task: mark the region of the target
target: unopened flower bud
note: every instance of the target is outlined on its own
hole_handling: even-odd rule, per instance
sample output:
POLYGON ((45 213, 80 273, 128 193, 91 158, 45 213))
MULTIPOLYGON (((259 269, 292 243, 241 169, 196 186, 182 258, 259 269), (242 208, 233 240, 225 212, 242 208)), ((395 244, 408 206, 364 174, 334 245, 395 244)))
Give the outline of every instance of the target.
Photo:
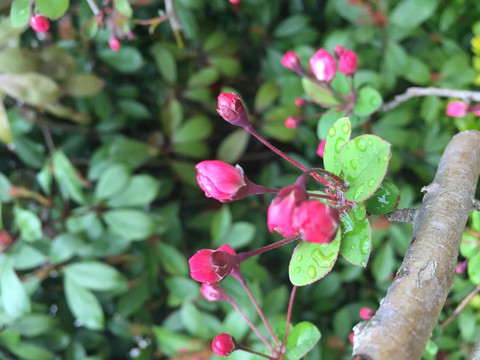
POLYGON ((326 144, 326 140, 321 140, 319 144, 316 152, 319 157, 323 158, 324 154, 325 144, 326 144))
POLYGON ((237 346, 235 340, 230 334, 222 333, 215 337, 212 342, 212 349, 214 353, 220 356, 226 356, 230 355, 233 351, 235 351, 237 346))
POLYGON ((291 51, 287 51, 283 56, 281 60, 281 64, 288 69, 301 74, 302 70, 300 60, 298 56, 295 52, 291 51))
POLYGON ((303 107, 307 105, 308 103, 305 99, 301 98, 296 98, 294 104, 298 107, 303 107))
POLYGON ((349 340, 353 346, 354 344, 354 334, 353 332, 349 334, 349 340))
POLYGON ((339 68, 341 72, 345 75, 350 76, 354 74, 357 69, 358 63, 358 61, 356 53, 350 50, 344 50, 341 54, 339 58, 339 68))
POLYGON ((222 161, 216 160, 211 161, 203 161, 197 164, 196 168, 198 172, 197 181, 200 187, 205 193, 206 197, 212 197, 220 201, 225 202, 232 201, 239 190, 246 186, 244 175, 242 168, 239 166, 234 167, 222 161))
POLYGON ((302 119, 298 116, 291 116, 286 119, 285 124, 286 127, 291 129, 295 129, 298 125, 300 123, 300 119, 302 119))
POLYGON ((203 283, 214 284, 218 283, 231 273, 238 264, 236 256, 224 251, 217 251, 209 249, 202 249, 195 254, 189 259, 190 273, 191 277, 195 280, 203 283))
POLYGON ((217 285, 211 285, 206 283, 202 283, 202 285, 200 289, 200 291, 205 298, 209 301, 214 302, 223 301, 227 301, 231 300, 231 299, 221 287, 217 285))
POLYGON ((336 235, 340 221, 338 212, 330 206, 317 200, 306 200, 297 208, 295 210, 293 218, 293 226, 299 229, 302 239, 309 242, 318 243, 329 243, 333 241, 336 235))
POLYGON ((49 30, 50 26, 50 24, 49 20, 45 17, 41 15, 36 14, 32 14, 29 21, 30 25, 33 30, 38 32, 40 33, 44 33, 49 30))
POLYGON ((331 82, 334 77, 336 73, 336 62, 333 56, 327 51, 321 47, 309 60, 311 70, 317 80, 327 82, 327 83, 331 82))
POLYGON ((467 109, 467 105, 462 101, 452 101, 447 105, 446 114, 447 116, 456 117, 462 117, 466 116, 468 112, 467 109))
POLYGON ((117 51, 120 49, 120 43, 117 37, 112 33, 109 39, 109 45, 111 49, 112 50, 116 52, 117 51))
POLYGON ((335 56, 337 59, 340 58, 341 55, 345 49, 342 45, 336 45, 334 49, 334 52, 335 56))
POLYGON ((368 320, 369 319, 375 315, 376 311, 368 307, 362 307, 359 312, 359 314, 360 318, 364 320, 368 320))
POLYGON ((226 121, 234 125, 246 128, 252 127, 248 120, 248 116, 245 108, 243 104, 237 94, 231 93, 221 93, 218 97, 218 104, 217 113, 226 121))
POLYGON ((467 268, 468 264, 468 259, 465 260, 457 264, 455 272, 458 274, 460 274, 464 273, 467 268))

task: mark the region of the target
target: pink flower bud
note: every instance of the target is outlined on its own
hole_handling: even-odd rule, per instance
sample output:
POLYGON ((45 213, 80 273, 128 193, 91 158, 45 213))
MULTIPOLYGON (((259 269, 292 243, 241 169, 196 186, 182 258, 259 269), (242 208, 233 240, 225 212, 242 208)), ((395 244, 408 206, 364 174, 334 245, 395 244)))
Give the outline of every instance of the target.
POLYGON ((49 20, 45 17, 37 14, 32 14, 29 21, 30 25, 33 30, 37 32, 44 33, 49 30, 50 26, 49 20))
POLYGON ((200 291, 205 298, 209 301, 213 302, 224 301, 230 301, 231 299, 221 287, 217 285, 212 285, 205 283, 203 283, 200 289, 200 291))
POLYGON ((220 356, 226 356, 230 355, 233 351, 235 351, 237 346, 236 343, 235 339, 230 335, 225 333, 222 333, 215 337, 212 342, 212 349, 214 353, 220 356))
POLYGON ((452 101, 447 105, 446 114, 447 116, 456 117, 463 117, 467 115, 467 106, 464 102, 460 101, 452 101))
POLYGON ((480 116, 480 104, 475 104, 477 105, 472 106, 471 110, 476 117, 480 116))
POLYGON ((283 56, 281 60, 281 64, 288 69, 301 74, 302 70, 300 60, 298 56, 295 52, 291 51, 287 51, 283 56))
POLYGON ((245 108, 243 104, 237 94, 231 93, 221 93, 218 97, 218 106, 217 113, 226 121, 232 124, 237 126, 249 128, 251 125, 248 121, 248 116, 245 108))
POLYGON ((295 129, 299 123, 300 121, 299 122, 300 117, 296 116, 290 116, 292 117, 288 117, 285 122, 285 126, 288 128, 295 129))
POLYGON ((354 334, 353 332, 349 334, 349 340, 353 346, 354 344, 354 334))
POLYGON ((356 53, 350 50, 344 50, 341 54, 339 60, 339 68, 342 73, 348 76, 353 75, 357 69, 358 62, 356 53))
POLYGON ((456 267, 456 272, 457 274, 461 274, 464 273, 467 268, 468 264, 468 259, 467 259, 463 261, 458 263, 456 267))
POLYGON ((323 158, 324 154, 325 144, 326 144, 326 140, 322 140, 318 145, 317 151, 316 152, 319 157, 323 158))
POLYGON ((359 312, 359 314, 360 318, 364 320, 368 320, 369 319, 375 315, 376 311, 368 307, 362 307, 359 312))
POLYGON ((306 106, 308 102, 305 99, 301 98, 296 98, 294 104, 298 107, 302 107, 306 106))
POLYGON ((268 209, 267 218, 268 227, 270 232, 276 231, 285 237, 291 236, 298 232, 298 227, 293 225, 293 215, 295 210, 301 203, 307 199, 306 186, 306 180, 305 176, 300 176, 296 183, 283 188, 272 201, 268 209))
POLYGON ((232 201, 239 190, 246 186, 246 184, 242 168, 239 166, 234 167, 222 161, 216 160, 211 161, 203 161, 197 164, 196 167, 198 173, 197 177, 197 181, 200 187, 205 193, 206 197, 212 197, 220 201, 225 202, 232 201))
POLYGON ((240 3, 241 0, 229 0, 230 3, 235 5, 240 3))
POLYGON ((334 77, 336 73, 336 62, 333 56, 329 52, 322 48, 321 47, 310 59, 310 67, 312 72, 319 81, 331 82, 334 77))
POLYGON ((120 43, 116 36, 113 34, 112 33, 109 39, 109 45, 112 51, 118 51, 120 48, 120 43))
POLYGON ((337 59, 340 58, 341 55, 345 49, 342 45, 336 45, 334 49, 334 52, 335 56, 337 59))
POLYGON ((333 241, 337 232, 339 224, 339 214, 335 209, 317 200, 308 200, 304 202, 295 210, 293 218, 293 226, 299 229, 302 239, 309 242, 318 243, 329 243, 333 241))
POLYGON ((190 273, 191 277, 195 280, 203 283, 214 284, 218 283, 231 273, 232 271, 238 264, 236 256, 221 250, 202 249, 195 254, 189 259, 190 273))

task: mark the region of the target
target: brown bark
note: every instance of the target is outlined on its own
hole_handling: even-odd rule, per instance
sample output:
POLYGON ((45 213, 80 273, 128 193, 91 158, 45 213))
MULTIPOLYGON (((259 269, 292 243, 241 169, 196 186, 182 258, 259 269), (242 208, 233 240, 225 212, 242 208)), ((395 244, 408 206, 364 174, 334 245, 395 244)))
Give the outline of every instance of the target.
POLYGON ((355 331, 353 359, 385 360, 406 359, 412 360, 420 359, 451 287, 453 283, 461 236, 471 211, 477 182, 480 172, 480 131, 465 131, 454 136, 442 156, 433 183, 427 187, 422 206, 417 211, 413 222, 414 226, 409 248, 393 282, 374 317, 357 325, 355 331))

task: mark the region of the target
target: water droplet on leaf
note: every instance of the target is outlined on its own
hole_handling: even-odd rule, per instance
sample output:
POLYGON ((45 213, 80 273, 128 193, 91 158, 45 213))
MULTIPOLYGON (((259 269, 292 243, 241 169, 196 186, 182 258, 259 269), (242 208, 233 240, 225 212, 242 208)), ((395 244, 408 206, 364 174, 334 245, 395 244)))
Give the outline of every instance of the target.
POLYGON ((341 148, 344 143, 344 139, 342 138, 338 138, 335 143, 335 149, 338 153, 339 152, 341 148))
POLYGON ((297 261, 302 261, 303 257, 303 255, 299 254, 297 257, 297 261))
POLYGON ((353 194, 353 198, 356 200, 362 197, 364 192, 365 184, 359 184, 353 194))
POLYGON ((336 132, 336 131, 334 127, 331 127, 328 132, 329 136, 331 136, 331 137, 335 136, 336 132))
POLYGON ((373 187, 375 183, 375 181, 373 178, 369 180, 368 183, 368 187, 373 187))
POLYGON ((365 140, 362 138, 360 138, 355 140, 355 145, 359 151, 365 152, 367 148, 367 144, 365 140))
POLYGON ((352 159, 349 163, 353 170, 356 170, 357 168, 357 164, 356 160, 352 159))
POLYGON ((301 269, 300 267, 296 267, 294 270, 295 273, 299 273, 301 269))
POLYGON ((348 134, 350 130, 350 125, 348 124, 344 124, 342 127, 342 131, 344 134, 348 134))
POLYGON ((372 139, 368 139, 368 144, 369 146, 373 146, 373 140, 372 139))
POLYGON ((312 279, 315 278, 316 274, 316 271, 314 267, 313 266, 309 266, 307 272, 308 276, 312 279))

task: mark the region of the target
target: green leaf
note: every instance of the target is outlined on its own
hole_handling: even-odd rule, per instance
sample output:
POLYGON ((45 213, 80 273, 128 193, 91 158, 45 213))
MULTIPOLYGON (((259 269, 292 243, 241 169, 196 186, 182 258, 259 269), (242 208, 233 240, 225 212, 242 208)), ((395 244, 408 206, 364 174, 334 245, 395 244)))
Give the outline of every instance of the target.
POLYGON ((16 318, 28 313, 31 311, 31 305, 30 300, 23 285, 14 270, 8 258, 4 254, 0 258, 0 285, 1 303, 6 314, 14 318, 16 318))
POLYGON ((250 134, 242 129, 237 129, 225 137, 220 144, 217 150, 217 158, 228 163, 234 163, 238 161, 245 151, 249 142, 250 134))
POLYGON ((59 185, 64 198, 71 198, 80 204, 84 202, 83 194, 81 188, 83 185, 77 174, 76 170, 73 166, 69 160, 61 150, 57 150, 53 156, 52 162, 54 175, 55 179, 59 185))
POLYGON ((143 304, 149 299, 150 293, 149 288, 147 285, 146 281, 142 281, 138 286, 133 287, 126 292, 119 300, 118 305, 118 313, 124 317, 128 317, 132 315, 142 308, 143 304))
POLYGON ((35 4, 45 16, 53 20, 57 19, 64 15, 67 10, 69 6, 69 0, 35 0, 35 4))
POLYGON ((117 104, 119 109, 121 113, 130 118, 134 119, 138 119, 142 120, 151 117, 151 114, 148 108, 142 103, 138 101, 130 99, 122 99, 117 104))
POLYGON ((235 248, 239 248, 248 245, 252 241, 255 234, 256 229, 254 225, 250 223, 239 221, 241 222, 236 222, 229 228, 227 232, 223 233, 223 236, 217 237, 214 239, 213 244, 218 247, 223 244, 227 244, 235 248))
POLYGON ((25 342, 27 341, 23 341, 15 346, 9 347, 9 351, 16 355, 19 359, 24 360, 51 360, 55 359, 55 355, 42 347, 37 346, 31 343, 25 342))
POLYGON ((55 325, 57 321, 53 318, 47 315, 41 314, 33 314, 22 317, 16 321, 16 322, 9 326, 9 330, 14 330, 23 336, 29 337, 33 337, 41 335, 48 331, 55 325))
POLYGON ((83 261, 85 262, 80 262, 68 264, 63 270, 65 275, 69 280, 73 281, 78 285, 86 289, 97 291, 121 291, 127 289, 127 282, 123 275, 115 268, 104 263, 93 261, 83 261))
POLYGON ((159 349, 168 356, 172 357, 178 354, 180 350, 187 351, 193 353, 200 351, 202 348, 202 343, 193 341, 193 339, 187 336, 166 329, 158 326, 153 326, 153 330, 156 338, 159 349))
POLYGON ((256 94, 255 99, 255 103, 254 107, 256 112, 259 113, 273 104, 278 97, 280 93, 280 88, 276 83, 270 82, 266 82, 261 85, 256 94))
POLYGON ((171 83, 175 83, 177 79, 177 66, 175 58, 168 46, 160 42, 153 45, 151 52, 155 60, 157 68, 161 75, 167 82, 171 83))
POLYGON ((105 84, 104 80, 93 74, 75 74, 67 79, 62 85, 63 91, 68 95, 76 97, 86 97, 95 95, 103 88, 105 84))
POLYGON ((184 255, 180 252, 174 247, 168 244, 164 243, 157 243, 157 253, 160 259, 160 263, 170 275, 178 276, 181 275, 188 275, 189 269, 187 261, 184 255))
POLYGON ((427 85, 431 82, 430 77, 430 69, 421 61, 415 57, 409 56, 407 61, 407 65, 408 70, 403 74, 405 79, 406 79, 414 84, 419 85, 427 85))
POLYGON ((303 358, 315 345, 321 338, 321 334, 317 327, 309 322, 305 321, 299 323, 292 329, 288 335, 287 344, 287 350, 286 354, 285 359, 290 360, 295 360, 303 358))
POLYGON ((0 74, 0 91, 18 100, 26 103, 30 105, 37 106, 43 108, 46 104, 55 102, 59 99, 61 92, 57 83, 47 76, 33 72, 27 72, 29 73, 17 74, 0 74))
POLYGON ((346 260, 355 265, 366 267, 371 249, 371 228, 367 217, 365 217, 365 209, 362 203, 361 208, 353 208, 350 212, 346 212, 341 215, 341 226, 342 236, 340 249, 340 253, 346 260))
POLYGON ((190 302, 185 302, 180 310, 180 315, 183 323, 187 329, 188 332, 196 337, 204 339, 209 339, 211 336, 211 332, 205 321, 203 314, 190 302))
POLYGON ((119 193, 114 196, 108 201, 108 205, 114 207, 119 207, 123 206, 128 207, 137 207, 144 206, 152 202, 156 197, 159 191, 160 185, 159 181, 153 177, 148 175, 135 175, 130 178, 130 180, 124 189, 119 193))
POLYGON ((14 140, 14 149, 19 158, 27 165, 35 169, 40 168, 44 162, 45 152, 44 147, 40 144, 30 139, 29 137, 20 135, 14 135, 13 142, 14 140))
POLYGON ((104 62, 112 67, 116 70, 123 73, 133 73, 139 70, 144 64, 144 60, 142 55, 139 50, 134 47, 126 45, 122 45, 118 51, 114 51, 109 48, 106 48, 98 53, 98 57, 104 62))
POLYGON ((294 15, 287 18, 281 22, 276 27, 273 32, 273 36, 278 38, 281 37, 289 37, 306 30, 305 29, 308 25, 310 18, 305 15, 294 15))
POLYGON ((331 271, 337 259, 340 246, 341 231, 339 230, 333 242, 326 244, 320 244, 303 241, 296 247, 292 255, 289 266, 289 277, 292 284, 298 286, 302 286, 307 285, 319 280, 331 271))
POLYGON ((217 56, 218 57, 213 57, 209 59, 210 64, 216 68, 222 75, 229 77, 233 77, 238 75, 242 72, 241 62, 237 59, 229 57, 217 56))
POLYGON ((394 184, 389 181, 385 180, 381 184, 380 186, 371 197, 366 200, 366 207, 367 211, 371 214, 377 215, 384 214, 388 213, 394 210, 397 206, 400 199, 400 193, 398 189, 394 184))
POLYGON ((336 175, 340 175, 342 168, 340 162, 340 151, 345 143, 350 140, 351 129, 351 125, 350 121, 348 117, 344 117, 337 120, 329 130, 327 135, 326 140, 323 159, 324 163, 325 170, 326 170, 336 175))
POLYGON ((210 120, 205 116, 201 115, 190 119, 185 122, 178 130, 174 132, 172 141, 176 144, 180 144, 197 141, 201 141, 207 138, 211 133, 213 128, 210 120))
POLYGON ((12 3, 10 13, 10 18, 12 27, 18 28, 26 26, 29 22, 30 17, 31 13, 30 8, 30 0, 14 0, 12 3))
POLYGON ((377 110, 382 104, 383 100, 380 94, 374 88, 364 87, 358 92, 358 96, 357 101, 353 109, 355 114, 359 116, 366 116, 371 114, 377 110))
POLYGON ((127 17, 132 17, 133 12, 128 0, 117 0, 115 3, 115 7, 117 11, 121 14, 125 15, 127 17))
POLYGON ((469 278, 472 283, 476 285, 480 285, 480 253, 478 253, 469 259, 469 260, 467 269, 469 278))
POLYGON ((213 243, 219 242, 220 244, 221 240, 216 240, 223 238, 228 232, 232 225, 232 215, 230 209, 228 205, 223 205, 219 211, 215 215, 211 224, 211 236, 213 239, 213 243))
POLYGON ((64 288, 66 300, 70 310, 77 320, 87 328, 93 330, 102 330, 104 327, 104 316, 102 308, 98 300, 92 292, 83 287, 67 276, 64 276, 64 288))
POLYGON ((415 27, 423 22, 433 15, 438 5, 438 0, 424 0, 420 1, 416 0, 404 0, 397 5, 393 10, 389 18, 391 23, 400 27, 407 28, 415 27))
POLYGON ((28 210, 23 209, 15 205, 14 211, 15 215, 15 222, 20 230, 20 234, 21 238, 27 241, 34 241, 40 239, 43 235, 42 228, 42 224, 40 220, 36 214, 28 210))
POLYGON ((304 90, 312 100, 315 103, 327 108, 334 106, 341 104, 335 97, 332 92, 325 87, 314 83, 306 78, 302 78, 302 83, 304 90))
POLYGON ((393 249, 392 244, 388 242, 383 244, 373 258, 372 265, 372 272, 377 282, 383 282, 388 280, 392 274, 395 268, 395 258, 393 249))
POLYGON ((111 210, 104 212, 103 216, 107 224, 114 234, 132 240, 143 240, 149 237, 155 231, 155 225, 152 219, 145 213, 139 210, 127 209, 118 209, 116 210, 111 210))
POLYGON ((368 198, 375 192, 382 182, 387 170, 390 156, 390 144, 377 136, 371 135, 362 135, 347 142, 342 148, 340 155, 340 159, 344 180, 346 181, 348 188, 344 195, 347 200, 358 202, 362 202, 368 198))
POLYGON ((193 88, 203 87, 207 87, 214 83, 218 80, 219 76, 218 72, 215 68, 209 67, 205 67, 207 68, 203 68, 197 72, 190 75, 188 82, 188 87, 193 88))
POLYGON ((47 260, 46 256, 42 252, 36 248, 24 242, 17 242, 15 246, 13 246, 9 254, 9 257, 12 263, 15 270, 26 270, 34 268, 44 264, 47 260))
POLYGON ((61 233, 55 237, 51 243, 50 250, 50 259, 52 263, 57 264, 68 260, 77 253, 77 249, 81 248, 82 244, 82 238, 76 235, 69 233, 61 233))
POLYGON ((98 199, 108 199, 121 191, 126 185, 129 180, 130 173, 128 168, 122 164, 113 164, 104 171, 100 177, 95 189, 95 197, 98 199))

